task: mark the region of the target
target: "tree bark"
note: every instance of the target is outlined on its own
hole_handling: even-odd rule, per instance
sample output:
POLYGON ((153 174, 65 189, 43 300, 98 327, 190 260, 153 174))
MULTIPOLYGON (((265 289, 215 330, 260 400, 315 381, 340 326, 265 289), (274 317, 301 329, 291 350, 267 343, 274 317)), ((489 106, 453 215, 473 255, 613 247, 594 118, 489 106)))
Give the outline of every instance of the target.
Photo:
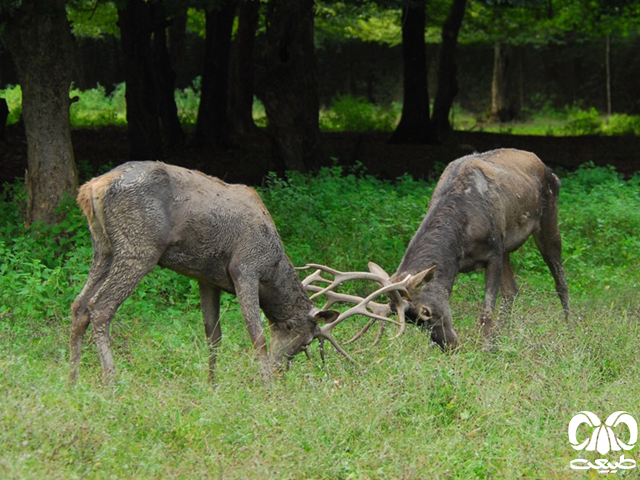
POLYGON ((609 118, 612 114, 612 89, 611 66, 611 35, 607 33, 605 40, 605 64, 606 86, 606 93, 607 115, 609 118))
POLYGON ((402 41, 403 63, 403 104, 400 122, 389 140, 390 143, 405 144, 428 144, 436 142, 436 137, 429 116, 429 100, 427 74, 427 61, 424 35, 426 22, 426 1, 410 2, 402 8, 402 41))
POLYGON ((183 146, 185 142, 185 136, 179 120, 175 98, 176 73, 172 67, 171 59, 167 39, 167 29, 172 22, 166 21, 163 3, 158 3, 154 9, 155 21, 153 35, 154 69, 156 73, 155 77, 157 86, 157 97, 161 129, 161 133, 166 143, 169 148, 177 148, 183 146))
POLYGON ((514 54, 514 47, 510 45, 498 42, 494 47, 494 64, 491 95, 491 117, 496 120, 503 122, 514 120, 520 113, 517 79, 514 54))
POLYGON ((7 22, 4 33, 4 41, 12 55, 20 81, 23 97, 22 101, 23 117, 27 142, 28 168, 26 175, 28 198, 26 217, 28 223, 40 221, 52 224, 62 218, 55 212, 64 195, 75 195, 77 188, 77 173, 71 139, 69 115, 69 90, 74 59, 74 44, 66 14, 65 0, 33 0, 23 2, 7 22))
POLYGON ((224 0, 218 9, 208 9, 205 13, 206 27, 205 49, 201 96, 195 135, 195 140, 198 145, 206 147, 216 146, 221 147, 227 147, 228 111, 229 71, 232 27, 238 3, 234 0, 224 0))
POLYGON ((461 27, 466 7, 466 0, 453 0, 449 15, 443 25, 437 88, 432 117, 434 128, 439 138, 451 132, 452 128, 449 117, 453 101, 458 92, 456 54, 459 31, 461 27))
POLYGON ((231 60, 231 78, 229 96, 229 117, 230 139, 234 143, 245 134, 255 132, 257 128, 253 119, 254 75, 254 58, 255 35, 257 30, 261 3, 257 0, 242 0, 238 12, 238 27, 236 36, 234 54, 231 60))
POLYGON ((127 117, 129 137, 131 146, 130 155, 131 159, 158 159, 162 150, 157 93, 151 43, 151 35, 154 29, 154 22, 151 5, 143 0, 127 0, 125 6, 118 11, 122 45, 126 87, 125 96, 127 107, 127 117))
POLYGON ((273 150, 272 157, 277 170, 296 170, 301 171, 317 166, 322 155, 321 151, 318 119, 319 113, 319 105, 314 37, 314 23, 313 0, 270 0, 267 6, 267 28, 265 52, 267 75, 264 101, 268 122, 268 129, 272 142, 273 150))

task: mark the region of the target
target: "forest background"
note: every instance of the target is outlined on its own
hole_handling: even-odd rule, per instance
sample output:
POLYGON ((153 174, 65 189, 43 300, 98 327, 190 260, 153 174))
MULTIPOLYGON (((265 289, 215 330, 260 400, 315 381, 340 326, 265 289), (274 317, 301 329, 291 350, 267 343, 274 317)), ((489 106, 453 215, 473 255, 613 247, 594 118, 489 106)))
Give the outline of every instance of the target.
POLYGON ((30 200, 26 212, 27 220, 56 221, 55 208, 64 194, 73 194, 78 182, 76 158, 97 168, 104 163, 117 164, 130 159, 162 159, 190 166, 232 181, 260 184, 269 171, 312 170, 336 161, 346 165, 362 164, 372 173, 389 179, 407 173, 426 179, 436 165, 471 152, 507 145, 536 151, 549 165, 573 168, 587 161, 615 165, 625 173, 636 169, 639 100, 638 1, 536 0, 437 1, 389 0, 343 2, 210 0, 201 2, 132 0, 123 2, 42 0, 26 3, 2 1, 0 23, 3 27, 0 85, 10 106, 9 122, 23 121, 6 135, 2 158, 5 180, 24 175, 30 200), (484 132, 537 134, 537 138, 493 136, 477 135, 484 132), (583 138, 574 142, 575 135, 609 135, 606 139, 583 138), (74 125, 95 127, 69 130, 70 119, 74 125))

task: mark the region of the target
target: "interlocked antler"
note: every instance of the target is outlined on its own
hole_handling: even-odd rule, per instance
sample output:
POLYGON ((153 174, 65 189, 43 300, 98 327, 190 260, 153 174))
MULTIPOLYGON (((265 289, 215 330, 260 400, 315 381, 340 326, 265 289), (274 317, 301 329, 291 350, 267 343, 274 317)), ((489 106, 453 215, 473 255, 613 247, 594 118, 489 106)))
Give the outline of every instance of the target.
POLYGON ((355 362, 334 339, 330 332, 334 327, 346 319, 354 315, 363 315, 372 318, 355 336, 346 343, 352 343, 366 333, 376 320, 383 322, 373 345, 377 344, 380 340, 386 323, 392 323, 399 327, 396 338, 404 333, 406 326, 404 314, 408 306, 408 302, 402 298, 401 292, 406 294, 406 284, 411 277, 409 275, 403 280, 399 282, 392 282, 386 272, 381 267, 370 261, 369 266, 369 272, 342 272, 326 266, 317 264, 309 264, 298 269, 302 270, 314 268, 317 270, 301 282, 308 292, 312 292, 311 299, 324 295, 327 299, 326 304, 321 308, 325 309, 336 303, 350 303, 355 305, 341 314, 332 322, 321 327, 318 336, 321 346, 321 353, 323 357, 323 340, 327 340, 342 354, 351 361, 355 362), (382 286, 365 298, 336 292, 335 288, 349 280, 373 280, 382 286), (388 295, 395 303, 398 320, 394 320, 388 317, 392 312, 390 305, 373 302, 376 298, 384 294, 388 295), (321 276, 323 271, 333 276, 333 280, 329 280, 321 276), (320 282, 328 285, 324 287, 313 285, 314 282, 320 282))

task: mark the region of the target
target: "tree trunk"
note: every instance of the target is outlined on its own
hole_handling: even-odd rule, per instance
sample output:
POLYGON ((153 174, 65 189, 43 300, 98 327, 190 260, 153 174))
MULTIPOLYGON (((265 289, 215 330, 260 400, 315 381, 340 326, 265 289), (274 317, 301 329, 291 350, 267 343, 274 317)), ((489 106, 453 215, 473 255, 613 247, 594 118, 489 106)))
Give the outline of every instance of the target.
POLYGON ((5 129, 8 116, 10 112, 5 98, 0 98, 0 141, 5 141, 5 129))
POLYGON ((171 58, 168 48, 166 31, 171 22, 166 21, 163 4, 155 4, 154 13, 155 21, 153 37, 154 66, 157 89, 157 97, 161 129, 161 133, 166 143, 169 148, 177 148, 183 146, 185 142, 185 136, 179 120, 175 98, 176 74, 171 65, 171 58))
POLYGON ((612 93, 611 64, 611 35, 607 33, 605 41, 605 63, 606 85, 606 92, 607 114, 609 118, 612 114, 612 93))
POLYGON ((127 107, 127 117, 129 137, 131 148, 130 155, 132 159, 156 159, 160 157, 162 143, 160 131, 159 112, 151 43, 151 35, 154 29, 154 22, 151 5, 143 0, 127 0, 125 7, 119 10, 119 22, 123 55, 126 89, 125 95, 127 107))
POLYGON ((240 5, 238 13, 238 27, 234 52, 231 63, 231 77, 229 97, 229 116, 230 138, 234 143, 244 135, 256 131, 256 126, 253 119, 254 76, 253 57, 255 42, 255 35, 258 27, 260 4, 259 0, 243 0, 240 5))
POLYGON ((491 117, 496 120, 503 122, 514 120, 520 114, 520 109, 518 102, 517 68, 515 68, 514 47, 510 45, 497 42, 494 47, 494 64, 491 95, 491 117))
POLYGON ((64 0, 34 0, 23 2, 10 18, 5 27, 4 40, 14 60, 22 89, 23 118, 27 141, 28 167, 26 178, 28 197, 26 219, 28 223, 39 221, 53 223, 61 219, 55 212, 64 195, 75 195, 77 188, 77 175, 70 132, 69 111, 69 90, 74 59, 74 45, 66 13, 64 0))
POLYGON ((449 134, 452 129, 449 117, 453 101, 458 92, 457 73, 457 66, 455 58, 457 48, 458 34, 461 27, 466 7, 466 0, 453 0, 449 15, 443 25, 437 88, 432 118, 432 122, 438 137, 449 134))
POLYGON ((314 0, 270 0, 267 6, 267 28, 265 54, 267 73, 264 102, 268 121, 268 130, 272 140, 274 167, 280 171, 285 169, 303 171, 308 168, 317 166, 321 156, 318 118, 319 114, 319 104, 314 39, 314 0))
POLYGON ((201 96, 195 135, 197 145, 208 147, 215 146, 227 147, 229 72, 232 27, 238 3, 234 0, 224 0, 218 9, 210 9, 205 12, 206 27, 205 49, 201 96))
POLYGON ((429 99, 427 77, 427 65, 425 41, 424 36, 426 21, 426 1, 411 2, 402 9, 402 41, 403 63, 403 104, 400 122, 389 140, 390 143, 405 144, 424 144, 435 143, 436 139, 429 117, 429 99))

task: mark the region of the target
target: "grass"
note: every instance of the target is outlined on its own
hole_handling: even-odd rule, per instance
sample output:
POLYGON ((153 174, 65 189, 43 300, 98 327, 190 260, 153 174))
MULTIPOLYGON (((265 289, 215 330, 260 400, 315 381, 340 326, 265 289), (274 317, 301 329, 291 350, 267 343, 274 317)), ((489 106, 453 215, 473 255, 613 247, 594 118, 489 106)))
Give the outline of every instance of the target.
MULTIPOLYGON (((486 114, 466 111, 455 104, 451 116, 451 122, 455 130, 472 130, 506 134, 556 136, 577 135, 640 135, 640 116, 623 114, 603 115, 594 108, 586 108, 580 105, 572 105, 559 109, 552 106, 550 101, 538 97, 532 100, 536 107, 523 110, 522 118, 515 121, 503 123, 486 119, 486 114)), ((373 131, 392 132, 399 122, 402 106, 395 102, 390 105, 378 105, 370 102, 362 96, 339 95, 319 111, 319 128, 324 131, 344 131, 364 133, 373 131)), ((77 99, 70 107, 70 120, 73 127, 95 127, 117 125, 126 125, 125 84, 121 83, 114 86, 109 94, 103 85, 83 91, 76 88, 71 88, 70 97, 77 99)), ((201 77, 196 77, 191 86, 174 91, 179 120, 185 127, 193 126, 197 121, 201 84, 201 77)), ((21 101, 22 93, 19 85, 0 89, 0 97, 6 98, 10 112, 7 122, 10 125, 19 122, 22 112, 21 101)), ((266 127, 268 122, 264 106, 256 97, 253 107, 253 116, 257 126, 266 127)))
MULTIPOLYGON (((587 167, 563 177, 560 218, 573 311, 572 323, 565 324, 549 273, 529 242, 512 259, 522 288, 510 316, 505 316, 495 352, 482 353, 475 322, 481 306, 482 274, 460 275, 454 290, 452 306, 456 327, 464 344, 459 354, 445 354, 432 346, 423 332, 412 327, 398 340, 385 339, 378 347, 368 348, 370 337, 348 349, 360 362, 355 368, 331 350, 323 369, 314 346, 314 361, 297 358, 288 374, 269 385, 263 384, 235 298, 222 297, 223 344, 218 366, 218 387, 207 384, 206 350, 195 281, 156 268, 118 312, 111 329, 119 380, 111 387, 100 385, 98 356, 91 340, 85 348, 80 382, 74 389, 65 385, 68 366, 69 305, 82 286, 92 257, 86 226, 72 202, 65 204, 69 216, 61 226, 23 228, 19 212, 23 194, 19 187, 8 188, 0 205, 0 256, 7 259, 0 268, 0 477, 13 479, 50 478, 296 478, 574 478, 568 462, 582 455, 571 448, 566 434, 569 421, 576 412, 589 409, 601 418, 622 409, 640 420, 637 347, 640 342, 640 264, 640 177, 623 180, 611 169, 587 167)), ((424 213, 433 185, 406 177, 390 183, 333 168, 312 176, 273 177, 261 193, 274 218, 294 264, 320 261, 342 269, 362 269, 370 258, 393 271, 424 213)), ((347 338, 358 326, 341 324, 339 338, 347 338)), ((637 459, 635 448, 626 455, 637 459)))

